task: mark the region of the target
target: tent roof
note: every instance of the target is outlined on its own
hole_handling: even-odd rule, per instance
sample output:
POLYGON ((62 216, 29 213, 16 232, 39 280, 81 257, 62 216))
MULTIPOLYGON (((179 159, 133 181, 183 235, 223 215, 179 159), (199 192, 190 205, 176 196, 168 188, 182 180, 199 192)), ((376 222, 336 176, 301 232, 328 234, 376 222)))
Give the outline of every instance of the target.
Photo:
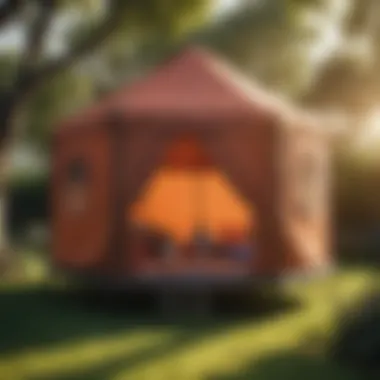
POLYGON ((227 64, 205 49, 197 47, 190 47, 158 68, 149 75, 131 85, 125 86, 98 103, 63 122, 58 132, 66 131, 72 127, 79 127, 96 123, 107 118, 112 112, 116 112, 123 117, 150 118, 154 120, 169 118, 184 121, 194 117, 200 119, 209 118, 222 120, 229 116, 236 117, 244 117, 249 116, 261 120, 272 116, 281 118, 286 125, 311 126, 316 123, 316 119, 302 112, 289 103, 265 90, 257 84, 245 78, 227 64))

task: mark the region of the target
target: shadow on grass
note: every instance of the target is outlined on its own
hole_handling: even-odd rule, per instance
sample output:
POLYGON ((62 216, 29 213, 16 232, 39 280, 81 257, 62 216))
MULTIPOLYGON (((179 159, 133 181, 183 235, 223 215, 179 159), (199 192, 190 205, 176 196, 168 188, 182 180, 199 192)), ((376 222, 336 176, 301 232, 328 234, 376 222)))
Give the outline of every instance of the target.
POLYGON ((102 380, 116 376, 118 372, 172 353, 198 341, 211 338, 217 334, 243 322, 259 321, 287 311, 293 311, 297 305, 295 301, 287 299, 275 292, 260 292, 239 297, 225 294, 215 300, 214 314, 206 318, 164 318, 157 310, 154 297, 146 293, 128 297, 125 293, 95 294, 76 290, 65 290, 46 287, 37 289, 11 290, 0 292, 0 355, 4 358, 10 355, 32 350, 47 350, 61 344, 120 334, 126 335, 130 332, 143 331, 147 329, 169 331, 172 335, 170 339, 149 348, 137 349, 130 354, 122 353, 102 364, 81 370, 65 371, 65 375, 58 373, 45 379, 52 380, 77 380, 81 379, 102 380))
POLYGON ((371 378, 359 372, 354 372, 346 368, 339 366, 332 361, 320 355, 310 355, 294 352, 285 353, 281 352, 257 361, 252 357, 252 364, 238 372, 224 376, 213 377, 207 380, 250 380, 254 379, 261 380, 276 380, 280 379, 285 380, 342 380, 362 380, 371 378))

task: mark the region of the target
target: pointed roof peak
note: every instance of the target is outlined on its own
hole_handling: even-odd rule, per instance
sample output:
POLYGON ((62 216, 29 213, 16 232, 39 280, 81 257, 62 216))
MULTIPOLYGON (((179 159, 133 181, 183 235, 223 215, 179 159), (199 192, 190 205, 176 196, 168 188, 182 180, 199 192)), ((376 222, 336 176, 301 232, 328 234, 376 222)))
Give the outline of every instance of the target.
POLYGON ((129 117, 144 117, 148 116, 154 119, 161 119, 173 118, 184 120, 195 117, 200 120, 211 117, 221 120, 226 117, 239 118, 255 118, 256 120, 274 118, 283 120, 285 124, 302 124, 300 118, 306 121, 304 115, 291 102, 272 92, 250 77, 246 77, 224 59, 207 48, 199 45, 188 45, 150 73, 133 84, 124 87, 71 121, 79 124, 100 118, 113 109, 129 117))

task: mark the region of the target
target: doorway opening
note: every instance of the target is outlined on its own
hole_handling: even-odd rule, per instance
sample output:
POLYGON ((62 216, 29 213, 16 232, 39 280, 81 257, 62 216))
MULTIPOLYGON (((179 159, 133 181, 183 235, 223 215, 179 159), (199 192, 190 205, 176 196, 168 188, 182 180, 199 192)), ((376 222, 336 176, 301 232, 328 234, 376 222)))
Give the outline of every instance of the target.
POLYGON ((186 136, 172 142, 166 151, 160 164, 150 178, 147 184, 128 212, 127 219, 132 229, 130 245, 135 265, 138 265, 140 271, 157 272, 165 272, 220 273, 249 272, 254 259, 257 254, 255 242, 257 227, 256 210, 242 197, 223 171, 215 165, 203 143, 193 136, 186 136))

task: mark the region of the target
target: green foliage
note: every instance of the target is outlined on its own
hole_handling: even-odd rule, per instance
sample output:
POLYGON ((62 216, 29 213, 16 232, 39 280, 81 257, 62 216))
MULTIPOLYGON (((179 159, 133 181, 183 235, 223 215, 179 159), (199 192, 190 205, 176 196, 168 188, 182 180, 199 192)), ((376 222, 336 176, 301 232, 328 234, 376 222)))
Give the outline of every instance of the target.
POLYGON ((102 0, 59 0, 59 5, 63 8, 74 8, 80 11, 89 12, 93 12, 98 10, 102 8, 102 0))
POLYGON ((336 207, 336 216, 339 227, 359 227, 363 229, 380 225, 380 200, 378 196, 380 189, 380 179, 378 174, 380 169, 380 165, 377 162, 360 160, 359 157, 350 152, 339 152, 336 162, 335 173, 335 190, 334 199, 336 207))
POLYGON ((143 32, 153 35, 158 33, 169 38, 179 35, 203 24, 210 9, 211 2, 203 0, 184 0, 180 2, 175 0, 149 0, 144 2, 131 2, 130 5, 125 4, 125 26, 129 29, 128 23, 143 32))
POLYGON ((28 225, 36 221, 41 221, 48 224, 49 212, 48 204, 49 200, 49 179, 47 175, 41 174, 42 175, 24 176, 15 178, 10 182, 8 190, 8 222, 11 235, 16 236, 24 233, 28 225))
POLYGON ((308 56, 309 45, 313 43, 314 36, 308 28, 300 22, 303 12, 311 6, 288 0, 270 0, 265 2, 253 3, 249 2, 229 18, 225 20, 198 37, 198 40, 215 49, 227 57, 247 74, 259 79, 268 86, 283 93, 294 95, 304 90, 305 86, 309 85, 310 74, 313 68, 308 56))
MULTIPOLYGON (((171 40, 175 40, 200 27, 207 21, 211 10, 212 0, 184 0, 180 1, 172 0, 148 0, 144 2, 121 2, 118 9, 119 17, 118 16, 119 23, 112 35, 112 39, 106 43, 113 45, 112 40, 121 41, 126 45, 131 42, 137 44, 158 36, 164 41, 171 40)), ((83 17, 80 22, 70 35, 70 40, 74 45, 87 39, 104 19, 108 7, 105 7, 105 14, 103 11, 103 16, 92 17, 83 17)), ((117 49, 122 48, 119 43, 117 49)))
POLYGON ((378 264, 380 241, 379 237, 380 219, 380 200, 378 196, 380 189, 380 161, 368 159, 359 151, 354 150, 347 140, 337 151, 333 173, 333 213, 336 236, 340 254, 340 259, 345 262, 378 264))
POLYGON ((370 369, 379 368, 380 348, 380 298, 378 293, 366 297, 348 310, 344 310, 338 321, 339 325, 336 335, 331 348, 332 353, 340 362, 350 366, 351 368, 362 369, 370 369))
POLYGON ((134 30, 144 34, 161 32, 165 31, 166 35, 170 37, 178 33, 186 32, 194 27, 198 27, 204 23, 205 19, 210 13, 213 2, 212 0, 184 0, 180 1, 172 0, 147 0, 143 2, 116 0, 101 1, 97 0, 61 0, 62 5, 71 8, 76 8, 79 13, 84 15, 83 21, 89 21, 93 24, 95 20, 100 21, 104 15, 106 15, 111 8, 116 8, 120 17, 121 23, 118 32, 134 30), (88 18, 89 13, 97 16, 88 18))
POLYGON ((52 81, 45 84, 35 95, 28 106, 27 131, 27 138, 44 147, 48 141, 51 135, 52 130, 61 119, 71 113, 87 105, 94 97, 94 86, 93 79, 81 70, 77 68, 67 70, 63 72, 52 81))
MULTIPOLYGON (((315 37, 309 28, 305 28, 300 20, 304 11, 316 6, 317 0, 307 2, 300 4, 296 1, 288 0, 271 0, 263 2, 257 2, 241 1, 242 7, 219 22, 213 23, 191 37, 189 42, 206 45, 225 56, 248 74, 258 78, 271 87, 280 91, 293 94, 308 85, 310 73, 310 64, 306 55, 306 50, 315 37)), ((169 52, 176 50, 176 45, 185 40, 183 33, 177 33, 172 29, 167 30, 169 23, 163 28, 153 22, 154 34, 149 27, 146 34, 140 34, 134 29, 135 41, 141 41, 138 47, 127 43, 123 37, 123 32, 106 47, 105 51, 110 67, 127 67, 151 65, 158 61, 169 52), (139 56, 137 60, 130 59, 132 55, 139 56)), ((174 11, 182 15, 177 21, 188 26, 186 30, 190 29, 189 23, 181 21, 190 16, 199 23, 205 16, 196 18, 197 12, 188 13, 177 10, 174 11)), ((151 11, 159 14, 160 10, 153 7, 151 11)), ((162 16, 153 18, 157 20, 166 19, 162 16)), ((129 24, 129 33, 131 33, 131 24, 129 24)), ((205 2, 204 7, 209 6, 205 2)))
MULTIPOLYGON (((168 0, 161 1, 155 0, 149 0, 145 2, 123 2, 119 9, 120 17, 118 26, 101 47, 97 56, 98 62, 102 64, 105 71, 104 76, 118 79, 128 77, 128 73, 138 71, 139 66, 144 67, 155 61, 174 46, 180 44, 191 33, 205 24, 210 17, 213 0, 180 1, 168 0)), ((104 18, 98 15, 98 17, 83 19, 72 31, 69 36, 70 44, 76 45, 86 40, 97 28, 104 18)))
MULTIPOLYGON (((99 61, 103 60, 107 63, 120 61, 119 56, 125 58, 126 47, 131 44, 137 47, 145 44, 154 38, 159 45, 175 40, 190 30, 200 26, 208 15, 212 2, 211 0, 150 0, 142 2, 135 1, 61 0, 59 4, 63 7, 57 10, 57 16, 63 10, 72 9, 71 18, 74 22, 71 32, 66 36, 68 45, 72 48, 86 41, 107 19, 109 10, 116 6, 118 11, 113 19, 116 27, 113 34, 105 41, 99 40, 100 53, 95 57, 99 61)), ((50 81, 46 83, 33 94, 26 108, 25 127, 25 137, 46 148, 49 139, 50 133, 59 120, 87 105, 94 99, 98 82, 97 73, 85 62, 63 70, 50 81)), ((0 75, 1 83, 8 86, 12 86, 17 59, 8 55, 0 58, 0 75)), ((122 64, 128 67, 128 61, 123 60, 122 64)))
POLYGON ((3 89, 9 88, 12 84, 15 76, 15 72, 16 64, 17 60, 15 56, 8 54, 4 53, 0 55, 0 88, 3 89))
POLYGON ((294 10, 298 11, 306 8, 315 7, 321 8, 327 6, 330 0, 285 0, 286 5, 290 10, 294 10))

